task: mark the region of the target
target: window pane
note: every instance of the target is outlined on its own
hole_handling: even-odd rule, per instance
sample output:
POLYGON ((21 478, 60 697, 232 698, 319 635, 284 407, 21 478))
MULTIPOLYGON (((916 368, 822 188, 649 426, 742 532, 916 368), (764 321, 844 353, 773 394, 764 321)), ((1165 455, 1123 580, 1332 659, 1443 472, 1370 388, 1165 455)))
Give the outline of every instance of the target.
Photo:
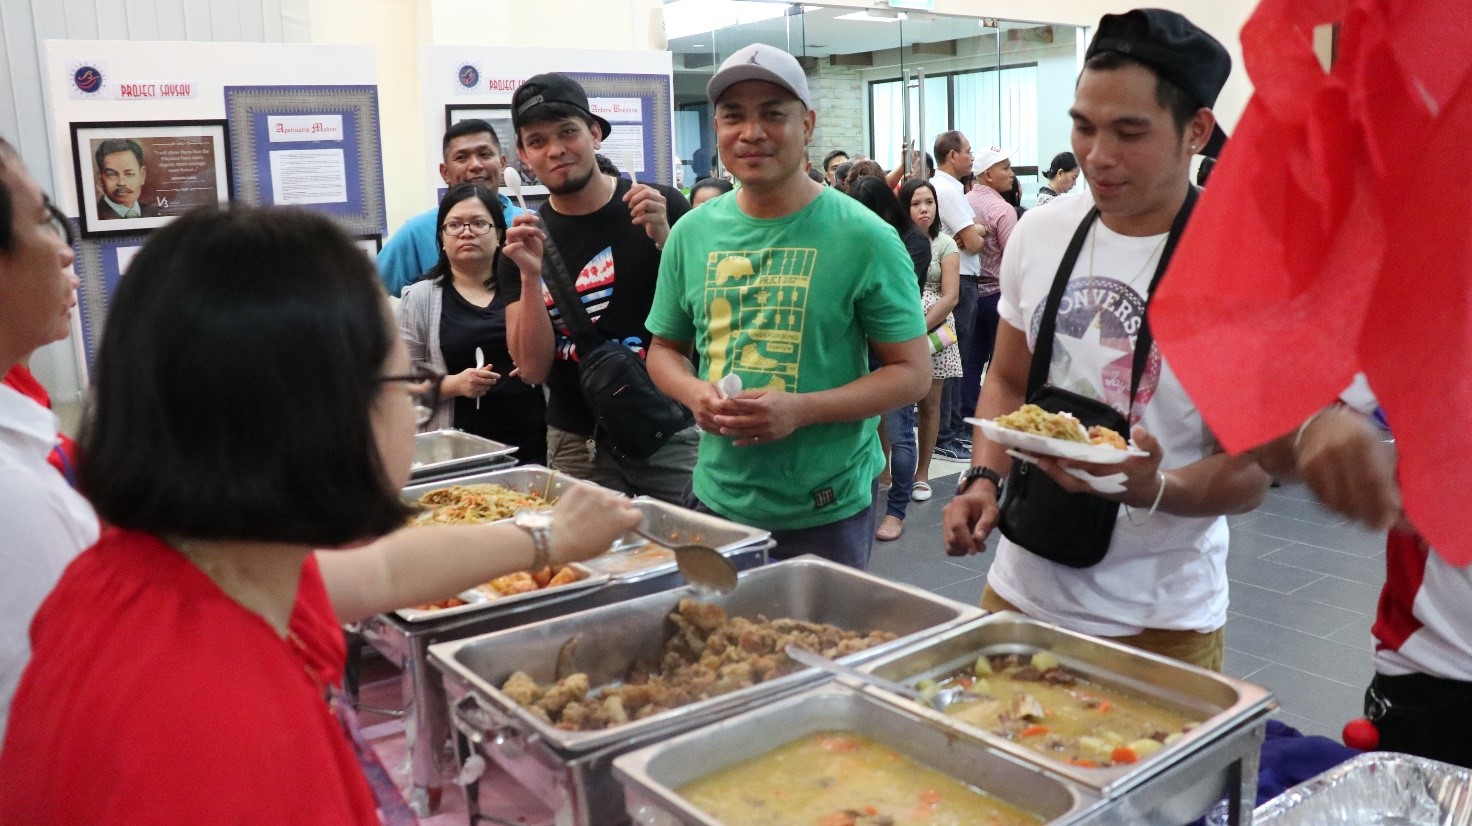
POLYGON ((877 82, 871 84, 870 124, 872 139, 872 156, 887 168, 896 161, 883 159, 898 158, 901 150, 902 132, 901 80, 877 82))

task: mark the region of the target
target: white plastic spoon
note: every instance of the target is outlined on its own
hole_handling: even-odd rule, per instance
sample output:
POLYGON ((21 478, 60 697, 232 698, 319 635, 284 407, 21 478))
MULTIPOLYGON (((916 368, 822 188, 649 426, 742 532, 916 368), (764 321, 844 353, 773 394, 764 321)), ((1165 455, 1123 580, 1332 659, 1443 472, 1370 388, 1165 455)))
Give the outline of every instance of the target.
MULTIPOLYGON (((484 354, 481 347, 476 347, 474 354, 475 356, 475 369, 479 370, 483 368, 485 363, 484 354)), ((480 409, 481 396, 477 396, 475 403, 476 410, 480 409)))
POLYGON ((510 190, 514 199, 517 201, 518 205, 523 211, 527 210, 526 203, 522 194, 522 180, 518 170, 514 167, 508 167, 504 170, 503 177, 505 183, 510 190))

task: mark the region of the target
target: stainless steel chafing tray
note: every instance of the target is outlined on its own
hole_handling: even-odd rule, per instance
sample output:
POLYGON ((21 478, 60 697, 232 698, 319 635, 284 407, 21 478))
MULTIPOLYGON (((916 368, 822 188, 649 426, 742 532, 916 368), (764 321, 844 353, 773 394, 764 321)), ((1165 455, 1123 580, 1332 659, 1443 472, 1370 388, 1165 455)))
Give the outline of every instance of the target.
MULTIPOLYGON (((698 595, 688 586, 477 638, 429 646, 431 662, 443 672, 446 694, 451 698, 453 721, 473 750, 495 761, 555 810, 559 823, 581 826, 625 823, 622 789, 611 773, 613 757, 738 711, 799 691, 827 678, 820 671, 810 669, 603 731, 567 732, 547 726, 500 692, 499 686, 517 669, 546 684, 553 681, 557 650, 571 635, 581 635, 574 664, 596 687, 621 681, 637 659, 658 655, 667 635, 667 616, 681 599, 698 595)), ((729 614, 753 618, 758 614, 829 623, 850 630, 890 630, 901 639, 843 658, 846 663, 858 663, 960 620, 981 615, 978 609, 813 557, 802 557, 744 572, 734 593, 715 599, 729 614)))
POLYGON ((536 465, 524 465, 516 467, 412 485, 403 488, 400 497, 405 503, 416 504, 421 496, 429 492, 459 485, 494 484, 525 493, 545 494, 554 501, 574 485, 597 487, 590 483, 562 473, 557 473, 545 467, 536 465))
POLYGON ((411 466, 411 480, 438 477, 457 470, 470 469, 494 463, 516 452, 517 447, 471 434, 455 429, 441 429, 416 435, 413 462, 411 466))
POLYGON ((949 728, 870 697, 831 683, 615 758, 615 774, 623 785, 627 811, 636 826, 720 826, 721 822, 691 805, 675 790, 686 784, 816 732, 837 730, 857 733, 1017 807, 1050 824, 1121 824, 1095 794, 1075 785, 1048 776, 1034 768, 972 740, 956 738, 949 728))
MULTIPOLYGON (((643 530, 671 544, 698 543, 713 547, 724 554, 768 541, 769 531, 746 526, 711 515, 676 506, 650 497, 640 496, 633 499, 633 505, 644 513, 643 530)), ((629 541, 616 544, 613 551, 585 562, 590 569, 620 580, 634 580, 662 574, 677 568, 673 553, 667 550, 650 558, 651 545, 635 534, 628 534, 629 541)))
POLYGON ((847 664, 861 663, 913 641, 943 625, 982 614, 979 609, 814 557, 802 557, 741 573, 737 590, 723 597, 704 599, 687 587, 484 636, 434 645, 430 649, 430 660, 452 680, 457 681, 517 727, 564 751, 587 751, 624 740, 638 733, 667 726, 689 725, 750 701, 822 679, 818 669, 805 669, 783 677, 601 731, 564 731, 544 723, 502 693, 499 688, 512 673, 521 670, 542 684, 553 683, 558 649, 572 636, 580 637, 573 664, 595 688, 621 682, 639 659, 659 660, 668 632, 667 617, 684 597, 720 604, 730 616, 784 618, 827 623, 852 631, 890 630, 900 639, 842 658, 847 664))
POLYGON ((1226 795, 1236 822, 1248 822, 1255 797, 1258 751, 1264 737, 1266 716, 1277 706, 1270 692, 1260 687, 1133 648, 1079 634, 1011 612, 1000 612, 953 628, 901 650, 882 655, 861 668, 882 677, 905 684, 942 677, 974 662, 981 654, 1031 653, 1045 649, 1056 655, 1064 666, 1096 683, 1145 698, 1161 706, 1203 721, 1179 740, 1136 764, 1103 768, 1085 768, 1066 763, 919 704, 876 690, 876 694, 1054 774, 1093 790, 1107 799, 1122 799, 1121 811, 1134 823, 1181 824, 1198 818, 1226 795))
POLYGON ((1369 826, 1373 824, 1413 824, 1417 826, 1453 826, 1472 823, 1472 770, 1424 758, 1389 752, 1372 752, 1358 756, 1292 788, 1257 809, 1253 823, 1274 826, 1369 826))

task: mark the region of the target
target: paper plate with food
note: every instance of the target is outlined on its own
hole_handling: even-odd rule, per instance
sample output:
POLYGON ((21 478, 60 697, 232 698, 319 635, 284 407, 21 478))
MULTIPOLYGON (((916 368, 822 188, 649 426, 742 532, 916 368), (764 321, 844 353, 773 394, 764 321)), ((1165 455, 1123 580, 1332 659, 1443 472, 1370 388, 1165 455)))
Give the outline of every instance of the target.
POLYGON ((1026 404, 1014 412, 992 419, 967 418, 966 422, 980 427, 985 438, 1022 452, 1097 464, 1117 464, 1132 456, 1146 456, 1146 452, 1129 444, 1122 435, 1111 429, 1100 426, 1086 427, 1075 417, 1067 413, 1051 413, 1034 404, 1026 404))

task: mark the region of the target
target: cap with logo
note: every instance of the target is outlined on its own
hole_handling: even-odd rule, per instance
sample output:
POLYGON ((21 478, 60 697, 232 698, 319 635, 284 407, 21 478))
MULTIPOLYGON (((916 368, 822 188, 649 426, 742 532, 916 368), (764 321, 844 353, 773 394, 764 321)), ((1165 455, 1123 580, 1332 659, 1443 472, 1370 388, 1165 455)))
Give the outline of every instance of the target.
POLYGON ((758 43, 743 48, 735 52, 724 61, 707 85, 707 94, 710 101, 715 104, 730 86, 744 81, 759 80, 774 84, 788 91, 801 101, 806 108, 812 108, 806 75, 795 57, 780 49, 766 44, 758 43))
MULTIPOLYGON (((1231 57, 1220 42, 1179 13, 1161 9, 1136 9, 1120 14, 1103 15, 1086 53, 1085 60, 1101 52, 1113 51, 1126 55, 1149 67, 1194 98, 1202 107, 1212 108, 1231 71, 1231 57)), ((1226 140, 1226 134, 1218 123, 1201 154, 1216 157, 1226 140)))
POLYGON ((994 146, 973 151, 973 159, 972 172, 976 175, 981 175, 994 165, 1002 161, 1010 159, 1011 151, 994 146))
POLYGON ((608 137, 611 127, 608 121, 592 112, 586 93, 580 84, 565 75, 554 73, 546 73, 531 77, 518 86, 513 95, 511 105, 513 129, 518 131, 525 125, 537 122, 537 108, 549 104, 561 104, 573 107, 594 120, 601 127, 603 139, 608 137))

